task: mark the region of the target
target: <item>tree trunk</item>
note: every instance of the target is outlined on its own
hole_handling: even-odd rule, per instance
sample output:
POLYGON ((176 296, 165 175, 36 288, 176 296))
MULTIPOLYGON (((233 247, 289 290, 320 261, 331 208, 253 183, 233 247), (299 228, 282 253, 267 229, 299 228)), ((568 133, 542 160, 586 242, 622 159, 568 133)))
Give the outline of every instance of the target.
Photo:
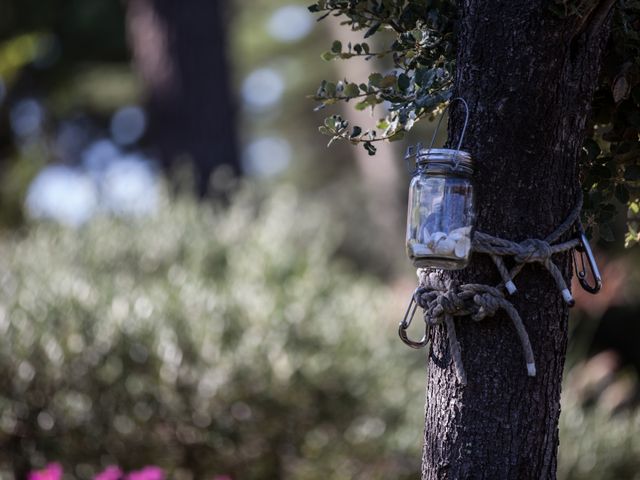
POLYGON ((197 193, 202 196, 208 192, 211 173, 220 165, 226 165, 235 175, 240 172, 235 123, 235 111, 226 52, 225 31, 225 2, 221 0, 128 0, 127 28, 136 68, 142 79, 147 92, 151 142, 160 149, 160 157, 165 168, 172 168, 176 163, 186 161, 193 166, 197 193))
MULTIPOLYGON (((549 0, 465 0, 461 2, 455 95, 466 99, 470 108, 470 122, 463 146, 476 160, 477 228, 486 233, 518 241, 533 237, 544 238, 565 219, 575 205, 579 189, 577 166, 604 47, 608 38, 613 0, 593 1, 592 10, 579 17, 560 18, 549 11, 549 0)), ((442 326, 433 330, 429 370, 422 473, 422 479, 553 479, 556 475, 561 381, 566 348, 568 310, 546 269, 528 264, 515 281, 519 291, 510 297, 521 316, 531 339, 537 366, 537 377, 528 377, 520 344, 513 326, 503 312, 477 323, 465 317, 455 317, 468 383, 465 387, 456 380, 442 326)), ((497 284, 501 281, 492 263, 485 255, 475 255, 467 270, 449 273, 462 282, 497 284)), ((462 108, 452 106, 450 144, 455 145, 464 120, 462 108)), ((568 252, 554 257, 567 279, 571 277, 570 258, 568 252)))

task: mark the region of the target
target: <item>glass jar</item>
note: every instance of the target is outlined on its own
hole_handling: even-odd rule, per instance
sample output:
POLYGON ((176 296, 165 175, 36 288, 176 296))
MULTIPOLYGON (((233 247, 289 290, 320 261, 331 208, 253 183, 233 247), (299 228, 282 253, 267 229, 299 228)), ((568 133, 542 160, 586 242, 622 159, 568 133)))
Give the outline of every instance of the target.
POLYGON ((416 267, 431 267, 452 270, 464 268, 470 259, 472 232, 475 220, 475 205, 472 179, 473 171, 473 162, 469 153, 460 150, 444 149, 422 149, 416 153, 416 172, 411 180, 409 192, 406 244, 408 256, 416 267))

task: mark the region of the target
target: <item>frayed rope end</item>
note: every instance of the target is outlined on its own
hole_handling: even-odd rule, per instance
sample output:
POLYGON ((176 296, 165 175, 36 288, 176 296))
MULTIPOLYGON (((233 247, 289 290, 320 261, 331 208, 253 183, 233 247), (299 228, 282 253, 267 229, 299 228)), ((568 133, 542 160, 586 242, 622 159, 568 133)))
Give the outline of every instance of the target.
POLYGON ((536 375, 536 368, 535 363, 527 363, 527 368, 528 376, 533 377, 537 376, 536 375))
POLYGON ((566 288, 562 290, 562 296, 564 300, 569 306, 573 306, 575 303, 575 301, 570 292, 567 288, 566 288))

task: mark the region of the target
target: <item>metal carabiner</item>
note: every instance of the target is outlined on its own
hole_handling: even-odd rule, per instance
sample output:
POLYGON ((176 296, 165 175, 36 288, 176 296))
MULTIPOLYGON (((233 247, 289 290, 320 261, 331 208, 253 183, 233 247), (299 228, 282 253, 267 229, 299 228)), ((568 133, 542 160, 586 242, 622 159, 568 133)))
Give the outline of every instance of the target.
POLYGON ((580 244, 573 250, 573 260, 576 273, 579 283, 584 290, 592 294, 598 293, 602 287, 602 278, 588 240, 582 228, 579 228, 579 238, 580 244), (590 285, 587 279, 587 272, 584 257, 586 255, 590 270, 596 285, 590 285), (579 253, 581 261, 581 269, 578 268, 578 264, 576 258, 576 251, 579 253))
POLYGON ((418 287, 414 292, 409 303, 408 307, 402 320, 399 324, 398 333, 402 341, 411 348, 418 349, 422 348, 428 344, 429 330, 429 325, 425 321, 425 333, 421 340, 415 341, 408 338, 407 330, 411 324, 416 312, 418 305, 415 297, 421 293, 422 287, 418 287))

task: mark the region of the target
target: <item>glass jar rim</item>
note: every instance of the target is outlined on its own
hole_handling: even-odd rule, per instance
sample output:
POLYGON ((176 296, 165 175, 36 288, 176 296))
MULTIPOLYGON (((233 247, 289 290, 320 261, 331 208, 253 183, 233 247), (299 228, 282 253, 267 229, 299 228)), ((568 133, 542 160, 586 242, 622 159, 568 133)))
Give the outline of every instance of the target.
POLYGON ((462 150, 450 149, 420 149, 416 156, 416 162, 419 167, 428 171, 426 172, 451 173, 457 172, 470 175, 474 173, 474 163, 470 153, 462 150))

